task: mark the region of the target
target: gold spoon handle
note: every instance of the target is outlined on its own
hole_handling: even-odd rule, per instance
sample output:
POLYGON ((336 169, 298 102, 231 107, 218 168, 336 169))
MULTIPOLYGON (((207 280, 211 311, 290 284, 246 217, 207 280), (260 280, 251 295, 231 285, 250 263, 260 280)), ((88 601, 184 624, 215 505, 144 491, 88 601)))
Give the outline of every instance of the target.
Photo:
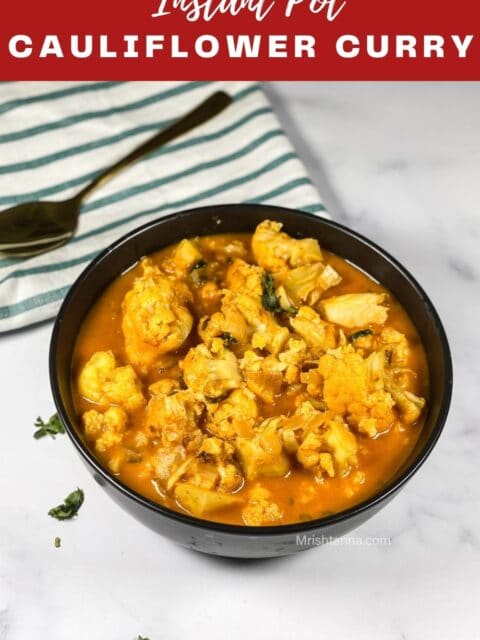
POLYGON ((198 106, 175 122, 155 135, 135 149, 126 156, 102 172, 89 184, 80 191, 73 199, 81 202, 88 194, 114 176, 119 171, 172 140, 180 136, 210 119, 222 111, 232 102, 232 98, 222 90, 213 94, 198 106))

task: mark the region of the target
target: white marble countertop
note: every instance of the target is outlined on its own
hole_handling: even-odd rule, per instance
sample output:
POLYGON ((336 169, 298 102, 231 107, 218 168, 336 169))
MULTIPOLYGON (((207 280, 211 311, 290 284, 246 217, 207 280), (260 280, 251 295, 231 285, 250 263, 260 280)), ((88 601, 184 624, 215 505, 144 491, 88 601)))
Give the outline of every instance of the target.
POLYGON ((436 304, 451 340, 455 367, 454 405, 444 434, 426 465, 392 503, 356 532, 365 544, 328 546, 292 557, 253 563, 214 559, 179 548, 142 526, 122 512, 91 479, 67 438, 34 442, 31 426, 34 417, 53 413, 47 370, 47 354, 51 323, 0 337, 0 389, 3 436, 0 446, 0 640, 134 640, 138 634, 154 640, 187 640, 208 634, 211 640, 227 638, 324 638, 368 640, 480 639, 478 600, 480 589, 480 478, 477 448, 480 443, 476 398, 480 379, 480 294, 480 182, 478 176, 480 160, 480 84, 275 83, 267 87, 284 124, 323 195, 333 217, 357 229, 386 248, 414 272, 436 304), (76 522, 59 523, 47 517, 45 512, 78 484, 86 490, 86 504, 76 522), (367 545, 368 536, 391 537, 391 545, 367 545), (56 534, 63 538, 60 550, 52 545, 56 534))

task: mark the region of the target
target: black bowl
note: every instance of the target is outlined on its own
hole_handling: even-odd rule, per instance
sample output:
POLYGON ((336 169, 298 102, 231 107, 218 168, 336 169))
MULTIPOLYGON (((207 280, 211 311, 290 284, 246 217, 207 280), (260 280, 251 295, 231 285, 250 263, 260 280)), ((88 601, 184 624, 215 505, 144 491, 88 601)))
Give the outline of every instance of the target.
POLYGON ((54 324, 50 354, 50 375, 53 394, 59 415, 67 432, 90 471, 109 495, 129 513, 148 526, 180 544, 199 551, 224 556, 247 558, 257 558, 285 555, 316 546, 319 542, 343 535, 362 524, 390 501, 422 465, 438 440, 449 410, 452 385, 452 367, 448 343, 438 315, 425 293, 411 275, 394 259, 373 243, 339 224, 299 211, 261 205, 223 205, 191 210, 175 214, 147 224, 129 233, 100 254, 81 274, 67 295, 54 324), (257 224, 265 219, 273 219, 282 222, 286 231, 296 237, 317 237, 323 246, 358 266, 389 289, 409 313, 418 331, 426 350, 430 374, 430 396, 426 420, 419 439, 409 458, 382 490, 369 499, 345 511, 315 520, 288 525, 257 527, 227 525, 198 519, 169 509, 151 501, 126 486, 106 470, 89 451, 77 426, 71 391, 71 367, 74 344, 83 319, 96 299, 110 282, 140 258, 185 237, 230 232, 252 232, 257 224))

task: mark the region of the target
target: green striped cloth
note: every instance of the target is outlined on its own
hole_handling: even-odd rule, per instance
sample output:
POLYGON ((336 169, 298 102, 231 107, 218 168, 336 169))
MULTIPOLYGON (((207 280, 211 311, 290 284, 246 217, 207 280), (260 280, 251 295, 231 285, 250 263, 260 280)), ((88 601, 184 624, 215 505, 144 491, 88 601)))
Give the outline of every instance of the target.
POLYGON ((0 332, 16 329, 54 316, 70 286, 89 261, 116 239, 141 224, 176 211, 198 205, 247 202, 276 204, 316 212, 324 212, 319 196, 279 124, 260 85, 248 82, 101 82, 63 83, 0 83, 0 208, 6 208, 23 201, 38 199, 63 199, 71 196, 107 166, 217 89, 223 88, 235 98, 234 103, 219 116, 128 169, 93 194, 83 206, 76 235, 68 244, 47 254, 24 260, 0 259, 0 332))

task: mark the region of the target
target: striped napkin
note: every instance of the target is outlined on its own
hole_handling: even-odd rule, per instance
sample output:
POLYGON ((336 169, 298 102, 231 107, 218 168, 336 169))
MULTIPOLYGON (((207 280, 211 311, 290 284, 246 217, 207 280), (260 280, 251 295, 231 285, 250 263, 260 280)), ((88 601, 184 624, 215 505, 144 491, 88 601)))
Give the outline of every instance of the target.
POLYGON ((0 332, 16 329, 54 316, 70 286, 84 268, 101 250, 133 228, 164 215, 198 205, 234 203, 270 203, 325 214, 319 196, 279 124, 260 85, 249 82, 101 82, 63 83, 0 83, 0 208, 6 208, 23 201, 39 199, 62 199, 70 197, 104 168, 218 89, 224 89, 234 97, 234 103, 216 118, 134 165, 93 193, 83 206, 76 235, 68 244, 49 253, 25 260, 0 259, 0 332))

